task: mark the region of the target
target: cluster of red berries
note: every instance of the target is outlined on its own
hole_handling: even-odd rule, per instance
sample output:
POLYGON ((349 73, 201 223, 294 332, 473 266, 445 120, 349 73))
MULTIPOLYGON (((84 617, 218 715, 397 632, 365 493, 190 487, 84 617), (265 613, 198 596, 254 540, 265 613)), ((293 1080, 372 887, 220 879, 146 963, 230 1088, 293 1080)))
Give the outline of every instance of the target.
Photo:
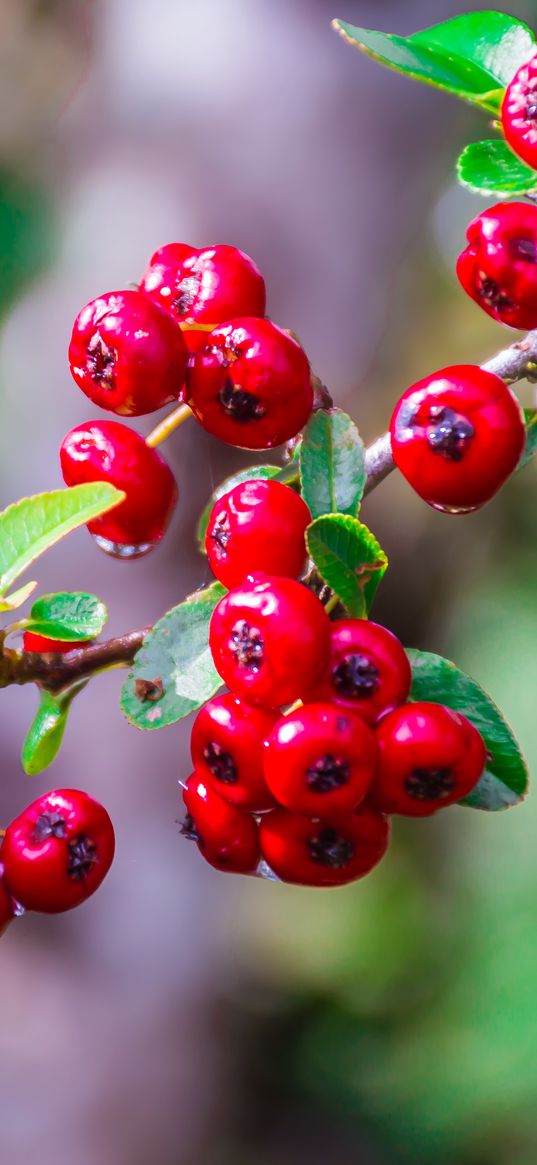
POLYGON ((0 854, 0 935, 12 919, 27 910, 49 913, 63 912, 79 905, 97 890, 111 866, 115 843, 112 823, 105 809, 87 794, 78 790, 62 789, 43 794, 9 824, 3 837, 0 854))
POLYGON ((427 816, 467 795, 482 775, 486 757, 481 735, 463 716, 435 703, 408 703, 412 671, 400 641, 383 627, 363 619, 345 619, 332 623, 318 598, 296 578, 305 561, 304 532, 311 516, 303 500, 288 487, 272 481, 252 481, 237 486, 213 505, 205 543, 213 572, 230 590, 217 604, 211 622, 209 642, 216 669, 230 691, 209 701, 197 715, 190 740, 194 771, 184 785, 183 799, 188 813, 183 829, 211 865, 230 872, 255 873, 263 862, 281 880, 315 886, 340 885, 364 876, 381 860, 389 842, 389 815, 427 816))

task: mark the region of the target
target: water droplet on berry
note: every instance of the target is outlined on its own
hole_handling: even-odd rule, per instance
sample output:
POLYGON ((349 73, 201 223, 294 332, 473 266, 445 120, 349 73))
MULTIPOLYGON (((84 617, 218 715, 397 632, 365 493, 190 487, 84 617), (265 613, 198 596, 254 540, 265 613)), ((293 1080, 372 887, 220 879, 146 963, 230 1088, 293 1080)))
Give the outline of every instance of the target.
POLYGON ((133 559, 141 557, 149 553, 155 546, 156 542, 148 542, 135 545, 122 544, 105 538, 101 535, 93 534, 94 542, 107 554, 113 557, 123 559, 133 559))

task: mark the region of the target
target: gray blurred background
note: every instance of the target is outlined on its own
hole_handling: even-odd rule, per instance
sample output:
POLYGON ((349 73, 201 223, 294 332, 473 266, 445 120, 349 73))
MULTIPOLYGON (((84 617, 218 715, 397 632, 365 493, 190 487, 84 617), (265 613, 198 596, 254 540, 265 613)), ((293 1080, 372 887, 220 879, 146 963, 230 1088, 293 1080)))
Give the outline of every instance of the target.
MULTIPOLYGON (((51 770, 29 781, 17 757, 38 697, 30 688, 2 693, 3 823, 48 787, 72 784, 104 801, 117 827, 116 864, 100 892, 78 911, 54 918, 28 917, 9 929, 1 944, 0 1146, 8 1165, 326 1165, 534 1165, 537 1158, 537 864, 534 804, 495 818, 456 809, 429 823, 397 821, 391 855, 368 881, 342 891, 310 891, 218 875, 178 835, 178 779, 189 773, 188 724, 140 735, 124 721, 116 703, 122 676, 113 673, 94 682, 75 704, 60 758, 51 770)), ((468 219, 486 205, 456 189, 452 179, 455 155, 467 141, 489 135, 485 118, 449 98, 382 69, 344 45, 329 28, 332 16, 402 34, 485 4, 444 0, 111 0, 0 0, 0 277, 1 504, 60 483, 57 449, 67 429, 98 414, 69 380, 66 353, 72 320, 87 299, 137 280, 154 248, 171 240, 233 243, 253 255, 267 277, 270 316, 299 334, 317 371, 370 440, 383 430, 398 394, 414 380, 447 363, 482 360, 511 338, 462 295, 452 271, 468 219)), ((427 509, 395 475, 368 502, 363 514, 392 559, 374 614, 410 644, 446 653, 486 685, 511 720, 532 763, 537 764, 535 550, 535 471, 532 466, 483 512, 454 520, 427 509)), ((146 560, 123 564, 101 555, 83 530, 43 558, 37 572, 41 589, 93 589, 109 604, 111 633, 150 623, 207 576, 193 541, 196 518, 214 483, 248 457, 218 445, 193 424, 181 429, 165 448, 181 488, 181 501, 166 543, 146 560)), ((532 0, 510 0, 511 13, 531 21, 532 0)))

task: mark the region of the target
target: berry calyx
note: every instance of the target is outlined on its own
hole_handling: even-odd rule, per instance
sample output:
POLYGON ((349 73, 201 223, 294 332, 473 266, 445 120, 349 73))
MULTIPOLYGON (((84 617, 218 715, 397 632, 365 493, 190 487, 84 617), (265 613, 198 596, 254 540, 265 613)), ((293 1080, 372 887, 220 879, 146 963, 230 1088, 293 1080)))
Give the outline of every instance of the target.
POLYGON ((392 450, 395 464, 418 494, 434 508, 454 513, 464 513, 476 509, 494 496, 517 466, 525 444, 525 431, 522 411, 514 395, 500 378, 476 366, 460 365, 441 370, 410 387, 399 400, 392 417, 390 427, 392 450))
POLYGON ((188 374, 186 399, 195 416, 206 430, 228 444, 247 449, 264 449, 279 445, 296 436, 306 423, 312 410, 313 400, 309 363, 301 346, 281 329, 268 320, 244 317, 233 320, 217 328, 207 336, 205 346, 194 358, 188 374))
POLYGON ((527 330, 537 327, 537 207, 522 202, 500 203, 477 216, 470 225, 467 232, 468 245, 458 258, 457 274, 463 288, 491 317, 511 327, 527 330))
POLYGON ((1 850, 5 882, 11 894, 26 909, 50 913, 62 912, 77 906, 97 890, 111 866, 114 853, 114 833, 111 821, 105 809, 85 793, 77 790, 63 789, 45 794, 26 808, 7 828, 1 850))
POLYGON ((188 778, 183 791, 183 800, 188 814, 182 828, 182 835, 191 840, 195 840, 201 853, 208 863, 218 869, 234 873, 254 873, 260 859, 257 823, 252 816, 230 804, 207 782, 202 774, 195 772, 188 778))
POLYGON ((354 809, 365 797, 375 775, 377 758, 375 741, 372 732, 360 716, 330 704, 315 703, 303 706, 279 720, 267 740, 264 763, 264 770, 267 784, 279 804, 296 813, 320 818, 354 809))
POLYGON ((199 712, 192 728, 191 745, 192 762, 199 775, 215 788, 224 799, 240 808, 258 812, 274 807, 274 800, 266 784, 263 771, 263 757, 267 738, 279 718, 277 712, 250 706, 229 693, 211 699, 199 712))
POLYGON ((215 503, 210 515, 205 542, 209 563, 216 578, 228 588, 239 585, 247 574, 265 572, 272 575, 296 578, 301 572, 306 561, 305 531, 311 520, 310 511, 300 495, 286 485, 270 480, 257 479, 238 484, 215 503))
POLYGON ((381 812, 421 817, 430 815, 462 799, 473 789, 484 771, 486 760, 486 749, 481 735, 464 716, 442 705, 422 702, 400 706, 382 719, 375 732, 379 754, 378 774, 372 789, 372 802, 381 812))
POLYGON ((167 463, 157 450, 149 447, 141 436, 121 423, 112 421, 93 421, 79 426, 67 434, 60 448, 61 469, 66 484, 71 486, 84 482, 107 481, 125 492, 126 499, 108 513, 88 523, 87 527, 101 548, 113 556, 127 558, 139 557, 147 553, 161 540, 171 517, 178 495, 175 479, 167 463))
POLYGON ((507 141, 516 154, 520 157, 532 168, 537 169, 537 55, 519 69, 506 89, 501 110, 501 119, 504 133, 507 141))
POLYGON ((388 848, 390 833, 389 822, 383 815, 368 807, 362 807, 352 814, 335 814, 320 821, 290 813, 284 809, 276 810, 262 817, 259 828, 260 844, 263 857, 273 872, 285 882, 318 887, 343 885, 355 881, 369 873, 380 861, 388 848))
POLYGON ((374 724, 378 717, 407 700, 412 680, 410 664, 403 648, 397 637, 381 625, 362 619, 344 619, 331 624, 330 644, 330 661, 325 675, 315 689, 309 687, 305 699, 316 701, 331 701, 339 707, 355 711, 369 724, 374 724))
POLYGON ((74 380, 86 395, 98 406, 123 416, 136 416, 149 413, 181 398, 184 385, 188 353, 182 334, 167 314, 139 291, 120 291, 106 294, 92 301, 81 310, 75 321, 69 349, 69 363, 74 380))
POLYGON ((268 576, 257 576, 231 591, 220 600, 213 613, 210 626, 209 643, 215 666, 228 688, 248 702, 275 708, 297 699, 307 682, 314 682, 326 666, 329 655, 330 622, 319 599, 303 585, 293 580, 268 576))

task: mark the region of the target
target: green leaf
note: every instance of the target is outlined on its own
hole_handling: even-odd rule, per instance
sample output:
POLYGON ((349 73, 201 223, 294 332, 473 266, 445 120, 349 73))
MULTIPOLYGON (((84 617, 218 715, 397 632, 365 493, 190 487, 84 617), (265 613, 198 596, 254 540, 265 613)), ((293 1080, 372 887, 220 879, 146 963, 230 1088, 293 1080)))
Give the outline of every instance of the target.
POLYGON ((537 173, 518 158, 504 139, 491 139, 469 144, 459 156, 457 163, 457 176, 460 183, 475 193, 507 198, 534 190, 537 186, 537 173))
POLYGON ((96 638, 102 631, 107 619, 107 610, 105 604, 95 595, 82 592, 48 594, 40 597, 32 606, 29 618, 25 623, 25 629, 48 638, 76 642, 96 638))
POLYGON ((526 430, 526 441, 525 448, 517 467, 518 471, 530 462, 537 452, 537 409, 524 409, 525 424, 526 430))
POLYGON ((38 710, 28 732, 21 751, 21 763, 26 774, 34 775, 42 771, 50 765, 55 758, 60 748, 65 730, 71 700, 55 696, 43 689, 40 693, 40 702, 38 710))
POLYGON ((2 599, 0 599, 0 612, 17 610, 22 605, 33 592, 37 586, 37 581, 31 581, 2 599))
POLYGON ((459 16, 406 37, 356 27, 339 20, 333 21, 333 26, 348 43, 363 51, 378 62, 420 81, 437 87, 478 105, 487 111, 498 112, 498 90, 503 90, 521 65, 534 56, 536 43, 532 32, 526 25, 510 15, 495 11, 480 11, 459 16))
POLYGON ((28 566, 31 562, 71 531, 108 510, 122 501, 125 495, 108 483, 97 482, 49 492, 20 500, 0 513, 0 595, 4 593, 13 582, 28 566))
POLYGON ((413 678, 411 698, 415 700, 441 703, 465 715, 482 735, 489 757, 485 773, 473 791, 460 802, 470 807, 493 811, 507 808, 519 802, 525 795, 528 785, 528 771, 518 744, 510 728, 497 707, 480 686, 451 662, 437 655, 412 649, 407 652, 412 666, 413 678))
POLYGON ((128 720, 138 728, 152 730, 172 724, 196 710, 216 693, 222 682, 214 667, 208 644, 208 635, 211 616, 216 604, 226 592, 220 584, 214 583, 171 610, 151 629, 135 658, 133 668, 123 687, 121 699, 121 707, 128 720))
POLYGON ((365 449, 355 424, 345 413, 337 408, 313 413, 304 432, 300 454, 302 493, 313 518, 332 513, 356 514, 363 494, 366 480, 365 449))
POLYGON ((286 484, 298 479, 298 471, 294 459, 284 466, 264 465, 255 466, 239 471, 226 479, 212 494, 199 519, 196 532, 197 539, 201 550, 205 551, 205 537, 210 516, 214 503, 237 485, 250 480, 264 480, 273 479, 286 484))
POLYGON ((387 568, 388 562, 386 555, 368 528, 350 515, 335 514, 318 517, 307 529, 306 538, 309 554, 322 578, 338 597, 352 617, 365 617, 369 611, 378 586, 387 568))

